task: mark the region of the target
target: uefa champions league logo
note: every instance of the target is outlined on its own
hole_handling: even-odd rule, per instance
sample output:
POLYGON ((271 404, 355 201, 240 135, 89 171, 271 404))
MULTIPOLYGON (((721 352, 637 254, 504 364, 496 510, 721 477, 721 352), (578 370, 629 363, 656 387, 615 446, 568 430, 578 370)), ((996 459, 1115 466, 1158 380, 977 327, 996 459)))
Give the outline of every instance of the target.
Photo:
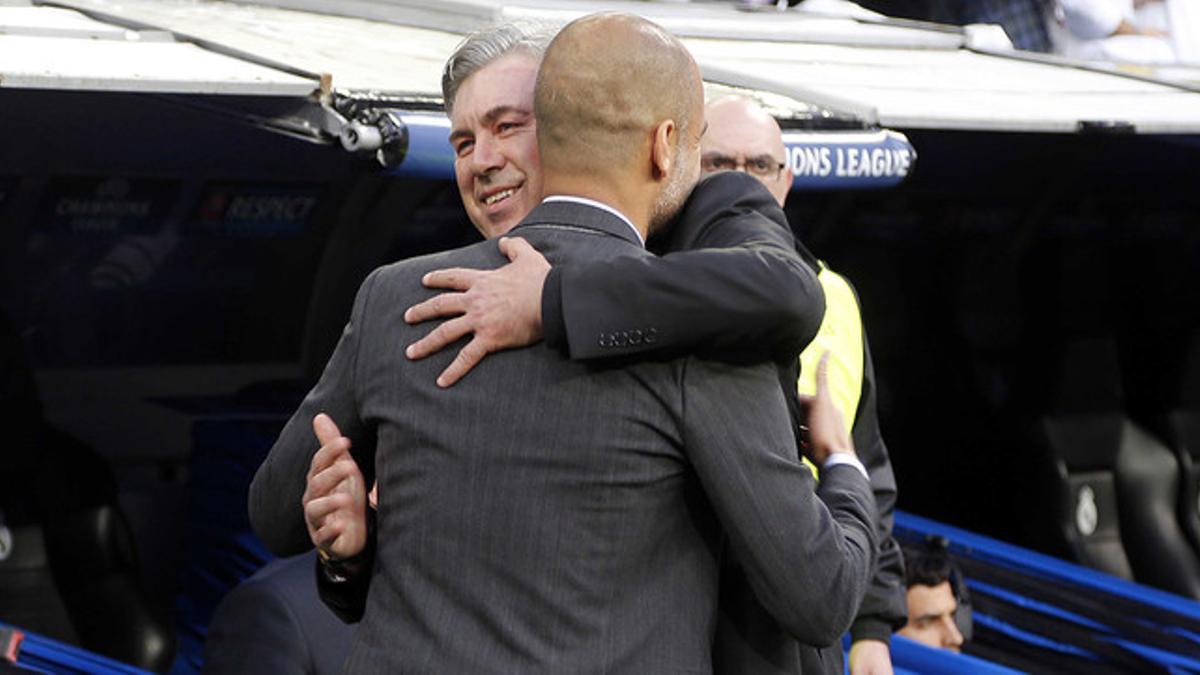
POLYGON ((1076 526, 1080 533, 1086 536, 1092 535, 1097 529, 1099 517, 1099 511, 1094 490, 1090 486, 1084 485, 1078 492, 1075 516, 1076 526))
POLYGON ((10 529, 2 523, 0 523, 0 562, 6 561, 11 554, 13 546, 13 538, 10 529))

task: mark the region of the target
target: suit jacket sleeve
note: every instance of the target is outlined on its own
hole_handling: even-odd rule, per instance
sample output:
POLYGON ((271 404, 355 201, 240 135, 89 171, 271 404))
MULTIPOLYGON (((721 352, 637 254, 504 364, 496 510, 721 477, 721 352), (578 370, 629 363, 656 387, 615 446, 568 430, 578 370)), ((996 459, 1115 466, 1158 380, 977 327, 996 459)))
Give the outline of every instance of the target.
POLYGON ((887 449, 879 429, 876 407, 876 387, 870 351, 864 334, 863 344, 864 356, 863 390, 852 434, 854 445, 871 478, 871 485, 876 502, 879 549, 877 568, 868 588, 858 615, 851 629, 852 640, 873 639, 887 642, 892 632, 903 626, 907 619, 907 605, 903 556, 893 533, 894 513, 897 494, 896 482, 887 449))
MULTIPOLYGON (((355 574, 336 582, 330 579, 317 562, 316 580, 320 601, 345 624, 354 624, 360 622, 365 612, 367 596, 369 592, 371 576, 370 567, 365 567, 355 574)), ((373 565, 375 556, 373 545, 371 551, 364 560, 364 564, 373 565)))
POLYGON ((348 566, 343 565, 336 579, 331 577, 325 565, 318 559, 315 564, 318 596, 323 604, 345 624, 354 624, 360 622, 365 612, 366 603, 378 548, 377 541, 376 515, 374 509, 367 509, 368 524, 367 539, 364 550, 358 555, 355 564, 348 566))
POLYGON ((374 272, 366 279, 358 292, 349 322, 320 379, 287 423, 253 480, 249 492, 248 507, 251 524, 255 532, 276 556, 295 555, 312 547, 305 523, 301 503, 312 458, 320 447, 312 427, 312 420, 319 412, 325 412, 334 420, 342 434, 351 440, 351 451, 369 485, 373 480, 375 440, 374 430, 361 419, 355 387, 358 348, 372 288, 379 272, 374 272))
POLYGON ((776 370, 768 365, 740 368, 690 359, 684 376, 683 439, 685 450, 760 603, 799 641, 814 645, 828 645, 841 637, 856 614, 875 564, 876 536, 873 514, 875 507, 869 483, 855 468, 841 464, 824 471, 818 488, 810 472, 799 463, 776 370))
POLYGON ((543 325, 547 344, 578 360, 638 354, 675 355, 697 352, 709 358, 738 362, 792 359, 815 334, 824 311, 824 299, 814 272, 800 257, 785 217, 768 191, 755 179, 736 172, 724 172, 701 180, 659 249, 669 251, 662 257, 624 257, 604 262, 553 268, 543 288, 543 325))
POLYGON ((312 670, 307 640, 296 617, 287 603, 265 583, 252 579, 232 590, 217 608, 206 639, 204 672, 212 674, 258 672, 269 673, 306 673, 312 670))

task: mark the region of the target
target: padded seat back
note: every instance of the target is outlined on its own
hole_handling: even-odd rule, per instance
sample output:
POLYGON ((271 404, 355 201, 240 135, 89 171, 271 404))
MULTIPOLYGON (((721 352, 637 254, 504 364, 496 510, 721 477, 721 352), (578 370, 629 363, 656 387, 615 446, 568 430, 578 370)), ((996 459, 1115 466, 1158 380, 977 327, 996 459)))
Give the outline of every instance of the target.
POLYGON ((1192 546, 1176 514, 1182 484, 1179 464, 1174 453, 1157 439, 1132 422, 1126 421, 1123 425, 1116 470, 1116 481, 1122 536, 1137 581, 1200 600, 1200 560, 1192 546))
POLYGON ((8 526, 0 523, 0 621, 67 642, 77 643, 78 639, 54 579, 47 553, 42 526, 35 524, 8 526))
POLYGON ((57 516, 47 523, 47 545, 58 585, 82 644, 92 650, 144 669, 162 671, 169 667, 174 651, 174 636, 167 621, 154 610, 140 585, 134 546, 129 527, 115 505, 101 505, 57 516))
POLYGON ((1161 434, 1174 454, 1180 470, 1180 478, 1176 504, 1176 513, 1180 527, 1187 539, 1194 554, 1200 555, 1200 331, 1196 331, 1190 337, 1181 366, 1178 370, 1178 387, 1172 387, 1164 412, 1157 416, 1161 434))
POLYGON ((1122 540, 1115 469, 1120 448, 1123 419, 1118 362, 1115 341, 1100 337, 1077 337, 1059 344, 1045 344, 1024 364, 1019 376, 1014 407, 1026 421, 1022 424, 1025 464, 1014 466, 1014 470, 1031 474, 1022 478, 1032 491, 1016 496, 1018 508, 1038 548, 1128 580, 1134 577, 1122 540))
POLYGON ((1049 503, 1058 503, 1054 516, 1063 547, 1071 559, 1098 570, 1191 597, 1200 598, 1200 561, 1177 515, 1181 489, 1181 463, 1167 446, 1129 419, 1123 399, 1121 372, 1116 342, 1109 338, 1084 338, 1068 343, 1044 371, 1052 376, 1040 406, 1044 409, 1036 425, 1040 438, 1032 439, 1044 452, 1042 485, 1048 486, 1049 503))
POLYGON ((1057 548, 1075 562, 1127 579, 1134 577, 1122 540, 1114 469, 1119 449, 1120 417, 1110 413, 1041 418, 1038 428, 1041 436, 1031 440, 1044 454, 1041 462, 1030 467, 1043 473, 1039 482, 1045 488, 1041 497, 1028 496, 1031 504, 1052 504, 1056 506, 1043 516, 1053 520, 1053 532, 1058 537, 1057 548))
POLYGON ((1200 553, 1200 409, 1192 410, 1182 409, 1170 412, 1166 421, 1169 444, 1176 454, 1180 467, 1181 477, 1177 508, 1180 525, 1190 542, 1194 551, 1200 553))

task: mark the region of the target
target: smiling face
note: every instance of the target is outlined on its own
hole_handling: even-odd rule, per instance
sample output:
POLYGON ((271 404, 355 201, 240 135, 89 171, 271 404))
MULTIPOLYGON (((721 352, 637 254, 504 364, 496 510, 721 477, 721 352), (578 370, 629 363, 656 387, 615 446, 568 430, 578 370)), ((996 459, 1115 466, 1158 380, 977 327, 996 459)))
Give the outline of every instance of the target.
POLYGON ((528 53, 514 52, 498 58, 466 79, 458 90, 453 106, 450 141, 456 153, 455 174, 462 201, 472 222, 485 237, 490 238, 504 234, 526 216, 542 199, 542 175, 533 108, 534 92, 539 60, 528 53))

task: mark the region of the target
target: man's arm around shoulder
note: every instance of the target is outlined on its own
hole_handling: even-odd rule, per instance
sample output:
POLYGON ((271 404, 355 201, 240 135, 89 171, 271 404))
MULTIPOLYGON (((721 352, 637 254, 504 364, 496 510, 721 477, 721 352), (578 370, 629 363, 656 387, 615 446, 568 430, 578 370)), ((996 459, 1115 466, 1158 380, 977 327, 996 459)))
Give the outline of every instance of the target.
POLYGON ((662 258, 622 258, 589 265, 565 266, 551 270, 543 287, 542 316, 547 345, 567 351, 571 358, 584 359, 643 353, 679 354, 698 351, 707 357, 736 362, 792 359, 817 332, 824 312, 824 297, 813 268, 800 257, 785 216, 768 191, 756 179, 737 172, 722 172, 701 180, 668 233, 658 243, 662 258), (638 335, 654 334, 654 341, 619 339, 623 333, 638 335), (615 332, 617 340, 600 339, 615 332))

